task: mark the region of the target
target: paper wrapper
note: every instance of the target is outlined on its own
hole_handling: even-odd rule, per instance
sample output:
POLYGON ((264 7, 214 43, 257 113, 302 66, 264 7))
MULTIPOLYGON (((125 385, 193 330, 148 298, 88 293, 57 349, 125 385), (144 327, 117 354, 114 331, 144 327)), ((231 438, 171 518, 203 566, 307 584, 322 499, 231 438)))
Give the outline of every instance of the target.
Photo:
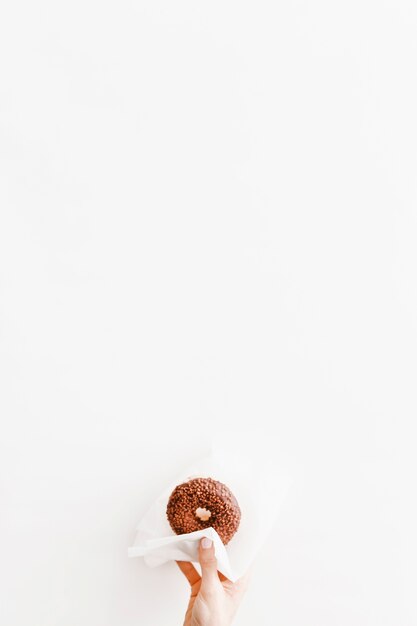
POLYGON ((190 467, 173 481, 153 504, 138 524, 136 537, 133 546, 128 549, 128 557, 142 557, 149 566, 154 567, 171 560, 188 561, 198 563, 198 550, 199 542, 202 537, 213 539, 219 571, 233 582, 245 573, 270 532, 292 481, 287 474, 268 461, 253 467, 246 457, 240 458, 234 454, 221 454, 213 452, 190 467), (192 478, 210 477, 227 485, 237 499, 242 513, 240 525, 235 535, 225 547, 217 533, 212 527, 181 535, 174 534, 167 519, 166 510, 169 497, 176 486, 192 478))

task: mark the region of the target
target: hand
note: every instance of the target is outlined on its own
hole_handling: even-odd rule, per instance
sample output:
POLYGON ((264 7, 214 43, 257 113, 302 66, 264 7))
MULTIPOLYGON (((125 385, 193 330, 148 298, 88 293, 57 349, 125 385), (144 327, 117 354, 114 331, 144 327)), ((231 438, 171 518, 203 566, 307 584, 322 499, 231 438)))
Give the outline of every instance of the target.
POLYGON ((200 543, 199 550, 199 560, 202 572, 201 578, 191 562, 177 561, 179 567, 189 581, 191 588, 191 595, 184 622, 184 626, 230 626, 247 587, 248 579, 247 573, 234 584, 217 571, 217 562, 213 542, 207 538, 203 538, 200 543))

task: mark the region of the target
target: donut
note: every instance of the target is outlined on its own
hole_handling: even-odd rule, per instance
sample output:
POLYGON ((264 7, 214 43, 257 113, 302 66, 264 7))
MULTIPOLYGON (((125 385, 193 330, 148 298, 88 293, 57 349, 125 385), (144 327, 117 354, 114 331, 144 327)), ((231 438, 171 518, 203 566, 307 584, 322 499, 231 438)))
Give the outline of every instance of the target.
POLYGON ((175 487, 169 498, 166 511, 167 517, 172 530, 177 534, 185 534, 211 527, 215 529, 225 545, 230 541, 238 529, 241 517, 241 511, 235 496, 225 484, 211 478, 194 478, 175 487))

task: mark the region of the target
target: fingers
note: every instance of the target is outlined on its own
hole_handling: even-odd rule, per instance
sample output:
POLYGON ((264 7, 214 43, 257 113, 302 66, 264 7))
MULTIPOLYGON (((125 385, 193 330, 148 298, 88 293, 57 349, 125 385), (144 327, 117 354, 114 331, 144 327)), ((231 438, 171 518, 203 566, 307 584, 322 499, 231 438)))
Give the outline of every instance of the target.
POLYGON ((182 561, 176 561, 179 568, 187 579, 191 587, 192 587, 201 580, 202 587, 203 587, 207 590, 212 589, 219 585, 222 582, 227 580, 225 576, 217 571, 217 560, 215 556, 215 551, 213 542, 207 538, 203 538, 199 547, 199 561, 202 573, 201 578, 194 566, 190 562, 182 561))
POLYGON ((197 571, 194 566, 190 562, 180 561, 176 561, 179 568, 187 579, 191 587, 199 581, 200 577, 197 571))
POLYGON ((220 582, 217 571, 217 561, 215 555, 215 551, 213 542, 205 537, 200 541, 199 552, 199 560, 202 572, 202 588, 209 589, 214 588, 220 584, 220 582))

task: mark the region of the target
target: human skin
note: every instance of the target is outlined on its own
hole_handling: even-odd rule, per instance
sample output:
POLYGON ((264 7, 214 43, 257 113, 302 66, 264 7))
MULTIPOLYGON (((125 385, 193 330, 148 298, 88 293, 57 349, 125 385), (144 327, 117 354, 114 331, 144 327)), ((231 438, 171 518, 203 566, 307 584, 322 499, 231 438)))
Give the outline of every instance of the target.
POLYGON ((202 538, 199 547, 199 560, 202 572, 201 577, 191 562, 177 561, 179 567, 189 582, 191 589, 191 594, 183 626, 230 626, 233 620, 248 585, 249 574, 245 575, 234 584, 217 571, 217 562, 213 542, 207 538, 202 538))

